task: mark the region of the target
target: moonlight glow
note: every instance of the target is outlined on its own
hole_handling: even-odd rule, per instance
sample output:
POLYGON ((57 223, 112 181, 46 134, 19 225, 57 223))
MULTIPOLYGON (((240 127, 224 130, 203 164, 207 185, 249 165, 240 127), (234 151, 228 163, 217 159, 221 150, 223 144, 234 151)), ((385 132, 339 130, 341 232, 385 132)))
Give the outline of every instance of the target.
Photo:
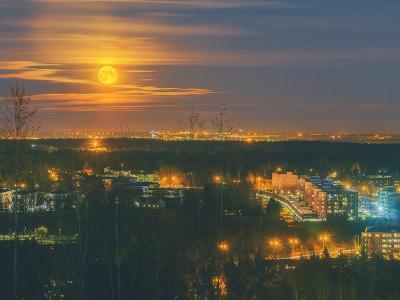
POLYGON ((98 72, 98 76, 99 80, 102 84, 109 85, 113 84, 117 81, 118 77, 118 73, 117 73, 116 69, 110 66, 103 66, 98 72))

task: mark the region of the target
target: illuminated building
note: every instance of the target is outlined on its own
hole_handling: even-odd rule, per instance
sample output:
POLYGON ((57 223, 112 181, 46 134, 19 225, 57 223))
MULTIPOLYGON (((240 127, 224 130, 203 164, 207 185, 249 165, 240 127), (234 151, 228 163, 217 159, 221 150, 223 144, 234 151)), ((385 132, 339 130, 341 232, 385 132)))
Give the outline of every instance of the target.
POLYGON ((361 246, 364 251, 369 255, 376 254, 380 254, 387 257, 392 256, 396 258, 400 258, 400 231, 397 229, 387 230, 375 228, 369 228, 367 227, 365 231, 361 233, 361 246))
POLYGON ((389 219, 399 219, 400 213, 400 193, 393 187, 386 187, 386 188, 379 190, 377 194, 377 201, 378 215, 389 219))
POLYGON ((0 202, 3 210, 10 211, 11 211, 12 205, 13 192, 11 190, 5 189, 0 189, 0 202))
POLYGON ((359 210, 361 210, 366 213, 374 211, 376 207, 377 206, 373 204, 377 204, 370 198, 364 197, 361 197, 359 200, 359 210))
POLYGON ((36 207, 37 207, 38 199, 38 192, 33 190, 18 190, 16 193, 17 206, 17 210, 20 212, 33 212, 37 210, 36 207))
POLYGON ((368 176, 369 181, 376 187, 388 187, 393 185, 394 183, 393 179, 392 178, 390 175, 372 175, 368 176))
POLYGON ((159 183, 160 181, 160 177, 158 173, 142 173, 144 172, 135 173, 130 170, 125 170, 121 168, 122 169, 115 170, 108 167, 104 168, 104 173, 103 178, 114 178, 121 177, 132 178, 137 182, 146 182, 159 183))
POLYGON ((136 176, 138 182, 160 182, 160 178, 158 174, 159 173, 139 173, 134 175, 136 176))
POLYGON ((124 169, 115 170, 108 167, 107 167, 105 168, 104 169, 104 174, 108 177, 135 177, 133 173, 129 170, 122 170, 124 169))
POLYGON ((285 193, 289 192, 293 193, 297 191, 299 187, 299 176, 292 173, 293 172, 288 172, 285 174, 277 173, 273 173, 272 176, 272 189, 277 192, 280 193, 285 193))
POLYGON ((340 184, 330 179, 322 179, 317 176, 310 176, 305 184, 304 193, 304 199, 319 216, 321 218, 328 218, 340 215, 344 216, 350 219, 356 219, 358 216, 358 192, 346 189, 340 184))
POLYGON ((318 216, 320 219, 324 219, 337 216, 338 215, 342 215, 350 219, 356 219, 358 216, 358 193, 355 191, 347 189, 342 185, 332 179, 324 179, 318 176, 301 176, 295 175, 291 172, 284 174, 272 173, 272 188, 275 193, 280 194, 288 194, 297 196, 302 198, 318 216))

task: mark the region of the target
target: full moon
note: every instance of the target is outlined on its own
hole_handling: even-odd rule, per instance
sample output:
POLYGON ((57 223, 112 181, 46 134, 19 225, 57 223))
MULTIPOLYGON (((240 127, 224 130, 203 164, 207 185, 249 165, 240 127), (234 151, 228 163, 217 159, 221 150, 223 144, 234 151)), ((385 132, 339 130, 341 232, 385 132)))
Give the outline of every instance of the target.
POLYGON ((118 77, 118 73, 117 73, 116 69, 110 66, 103 66, 98 72, 98 76, 99 80, 102 84, 109 85, 113 84, 117 81, 118 77))

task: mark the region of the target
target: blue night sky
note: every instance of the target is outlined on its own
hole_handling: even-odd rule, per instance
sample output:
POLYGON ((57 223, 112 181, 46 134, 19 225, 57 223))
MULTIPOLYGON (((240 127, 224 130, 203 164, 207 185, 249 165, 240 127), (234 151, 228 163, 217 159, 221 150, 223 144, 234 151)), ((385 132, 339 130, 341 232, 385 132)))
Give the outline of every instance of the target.
POLYGON ((63 0, 1 0, 0 5, 0 97, 7 95, 9 88, 17 79, 24 83, 36 106, 40 107, 39 120, 43 131, 72 129, 111 130, 124 126, 136 131, 155 129, 177 129, 179 120, 185 119, 193 107, 207 119, 211 118, 223 100, 227 103, 237 128, 270 132, 385 132, 400 133, 400 1, 310 0, 63 0), (120 76, 115 84, 107 86, 98 81, 97 72, 104 65, 114 66, 120 76))

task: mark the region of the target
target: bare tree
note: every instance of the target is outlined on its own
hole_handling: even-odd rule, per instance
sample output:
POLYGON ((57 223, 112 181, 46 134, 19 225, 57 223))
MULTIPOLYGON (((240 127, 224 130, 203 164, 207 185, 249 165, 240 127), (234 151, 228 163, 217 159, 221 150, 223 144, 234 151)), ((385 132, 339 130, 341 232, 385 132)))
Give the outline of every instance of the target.
POLYGON ((10 139, 18 140, 25 139, 38 130, 39 128, 34 121, 37 113, 37 108, 32 108, 31 102, 31 98, 27 96, 24 87, 17 82, 10 89, 10 94, 6 97, 4 105, 1 112, 1 119, 3 132, 4 136, 10 139))
POLYGON ((28 137, 40 128, 34 122, 36 117, 37 109, 31 107, 31 98, 27 96, 24 87, 17 82, 10 89, 10 93, 6 98, 2 107, 0 116, 1 120, 3 135, 7 138, 15 141, 15 173, 14 182, 15 190, 13 198, 12 208, 14 216, 14 242, 13 265, 13 299, 17 300, 18 274, 17 270, 18 264, 18 212, 17 197, 20 165, 19 148, 20 148, 19 141, 28 137))
POLYGON ((211 122, 214 128, 214 132, 218 135, 218 140, 220 141, 219 145, 220 167, 220 178, 219 182, 220 192, 220 224, 221 228, 223 227, 224 211, 224 185, 223 162, 223 141, 225 140, 225 136, 233 131, 232 121, 233 117, 228 115, 228 111, 225 102, 222 102, 220 107, 215 118, 211 120, 211 122))
POLYGON ((191 112, 188 117, 187 122, 187 124, 182 124, 182 122, 180 122, 181 128, 181 130, 189 131, 191 140, 192 139, 196 139, 197 137, 198 132, 205 128, 205 120, 201 118, 200 113, 195 110, 192 106, 191 112))
POLYGON ((228 113, 227 107, 225 102, 222 102, 220 107, 217 113, 217 116, 211 120, 211 122, 214 128, 215 133, 219 134, 218 135, 218 139, 222 142, 224 140, 226 135, 232 132, 234 128, 233 129, 232 123, 233 117, 228 115, 229 111, 228 113))

